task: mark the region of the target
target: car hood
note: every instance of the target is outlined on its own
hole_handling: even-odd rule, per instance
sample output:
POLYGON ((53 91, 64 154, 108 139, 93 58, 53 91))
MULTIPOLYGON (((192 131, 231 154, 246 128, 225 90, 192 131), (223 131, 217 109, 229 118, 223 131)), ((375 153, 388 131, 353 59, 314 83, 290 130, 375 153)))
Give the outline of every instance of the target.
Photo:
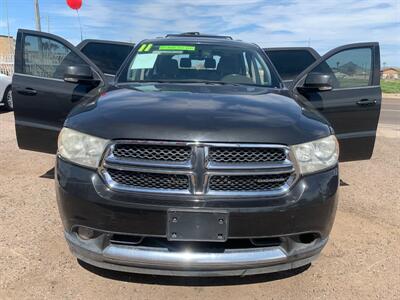
POLYGON ((67 127, 96 136, 108 139, 130 139, 184 141, 213 142, 257 143, 284 144, 288 145, 301 143, 329 135, 331 129, 318 114, 298 104, 294 99, 278 94, 281 90, 244 86, 212 86, 183 84, 130 86, 124 85, 113 89, 99 96, 96 100, 79 105, 70 115, 65 124, 67 127))

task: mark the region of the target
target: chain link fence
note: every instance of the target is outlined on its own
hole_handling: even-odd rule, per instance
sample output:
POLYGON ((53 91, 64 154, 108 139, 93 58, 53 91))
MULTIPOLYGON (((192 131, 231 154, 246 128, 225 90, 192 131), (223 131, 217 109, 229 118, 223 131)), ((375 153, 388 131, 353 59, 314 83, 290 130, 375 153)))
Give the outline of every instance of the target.
POLYGON ((12 76, 14 72, 14 54, 10 54, 12 55, 0 55, 0 73, 3 74, 10 76, 12 76))

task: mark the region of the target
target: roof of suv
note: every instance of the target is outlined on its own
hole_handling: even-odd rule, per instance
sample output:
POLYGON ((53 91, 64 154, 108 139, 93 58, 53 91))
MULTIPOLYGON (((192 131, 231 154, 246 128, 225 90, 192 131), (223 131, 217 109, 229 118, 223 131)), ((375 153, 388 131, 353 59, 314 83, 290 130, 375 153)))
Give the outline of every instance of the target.
POLYGON ((174 34, 168 34, 165 36, 166 38, 175 37, 203 37, 210 38, 223 39, 232 40, 234 39, 230 36, 213 35, 209 34, 202 34, 199 32, 184 32, 186 33, 174 34))
POLYGON ((182 34, 170 34, 164 37, 160 37, 152 39, 147 39, 141 42, 152 43, 157 42, 170 43, 170 42, 187 44, 188 43, 200 43, 215 44, 246 48, 260 48, 255 44, 249 43, 238 40, 234 40, 229 36, 221 36, 204 34, 196 33, 184 33, 182 34))

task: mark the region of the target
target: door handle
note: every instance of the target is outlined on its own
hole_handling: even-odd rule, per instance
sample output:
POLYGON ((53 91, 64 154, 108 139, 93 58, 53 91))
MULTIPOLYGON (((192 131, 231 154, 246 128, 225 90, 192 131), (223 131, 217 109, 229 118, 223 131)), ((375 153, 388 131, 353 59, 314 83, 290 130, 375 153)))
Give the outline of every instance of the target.
POLYGON ((371 106, 376 104, 377 102, 376 100, 366 99, 362 99, 356 102, 358 104, 356 105, 363 106, 371 106))
POLYGON ((18 93, 23 95, 32 96, 37 94, 37 91, 34 89, 30 88, 26 88, 22 90, 17 90, 18 93))

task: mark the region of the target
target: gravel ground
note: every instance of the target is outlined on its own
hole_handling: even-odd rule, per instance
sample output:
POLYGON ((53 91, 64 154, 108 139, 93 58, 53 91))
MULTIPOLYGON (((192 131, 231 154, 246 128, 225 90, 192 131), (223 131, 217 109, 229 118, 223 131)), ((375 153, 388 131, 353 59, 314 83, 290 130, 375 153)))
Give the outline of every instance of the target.
POLYGON ((15 138, 13 113, 1 113, 0 119, 0 299, 78 299, 161 299, 292 299, 324 299, 400 299, 400 154, 400 125, 380 125, 373 159, 367 161, 341 164, 341 178, 347 185, 340 187, 340 201, 334 227, 328 244, 317 261, 309 267, 292 272, 286 272, 241 278, 228 278, 208 279, 147 276, 105 271, 80 264, 70 253, 64 240, 62 228, 56 205, 54 183, 46 174, 53 167, 54 156, 18 150, 15 138))

